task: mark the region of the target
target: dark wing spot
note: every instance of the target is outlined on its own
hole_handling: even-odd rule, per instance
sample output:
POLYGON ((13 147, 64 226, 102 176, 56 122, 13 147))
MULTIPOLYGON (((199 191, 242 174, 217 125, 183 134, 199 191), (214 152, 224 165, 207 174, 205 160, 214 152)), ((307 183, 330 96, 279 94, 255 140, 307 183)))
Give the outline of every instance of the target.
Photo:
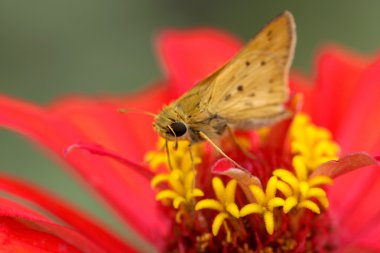
POLYGON ((253 97, 257 94, 254 93, 249 94, 250 97, 253 97))
POLYGON ((210 94, 210 97, 208 98, 208 102, 209 104, 212 99, 212 96, 210 94))
POLYGON ((266 65, 266 61, 261 61, 261 66, 262 66, 266 65))
POLYGON ((226 101, 230 99, 231 98, 231 94, 227 94, 224 99, 226 101))
POLYGON ((246 61, 245 64, 247 66, 251 65, 250 64, 250 61, 246 61))
POLYGON ((240 86, 237 86, 237 90, 239 91, 243 91, 243 89, 244 89, 242 85, 238 85, 240 86))
POLYGON ((273 83, 274 81, 274 79, 272 77, 270 80, 269 78, 269 83, 273 83))
POLYGON ((267 33, 268 40, 269 39, 271 39, 272 35, 272 30, 269 30, 267 33))

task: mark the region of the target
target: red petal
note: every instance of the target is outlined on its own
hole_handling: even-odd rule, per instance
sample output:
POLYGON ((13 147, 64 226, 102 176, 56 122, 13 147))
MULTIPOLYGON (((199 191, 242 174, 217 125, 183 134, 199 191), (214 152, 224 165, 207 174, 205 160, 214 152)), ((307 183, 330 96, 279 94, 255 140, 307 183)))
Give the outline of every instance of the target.
MULTIPOLYGON (((143 124, 135 117, 131 119, 117 113, 116 106, 110 106, 109 104, 95 101, 87 104, 96 106, 83 106, 88 100, 83 102, 71 103, 71 107, 77 107, 77 113, 69 114, 76 110, 66 110, 70 100, 61 103, 62 107, 55 107, 53 111, 48 112, 36 106, 2 96, 0 100, 0 125, 20 132, 34 139, 71 164, 74 169, 124 218, 126 222, 140 234, 152 242, 157 244, 161 243, 158 237, 166 231, 166 220, 159 215, 156 209, 156 203, 153 192, 150 188, 150 182, 137 173, 108 158, 94 156, 85 152, 78 152, 68 157, 63 157, 63 151, 69 146, 79 141, 90 142, 97 141, 121 154, 126 153, 128 158, 135 160, 134 154, 141 159, 143 151, 139 149, 142 147, 132 141, 147 138, 143 144, 153 146, 156 139, 149 139, 155 136, 153 132, 141 134, 138 130, 152 129, 151 124, 143 124), (136 135, 140 136, 128 142, 128 137, 136 135), (105 109, 101 109, 101 104, 105 104, 105 109), (97 109, 101 113, 96 113, 97 109)), ((146 102, 139 96, 135 97, 142 102, 141 106, 156 105, 162 101, 163 89, 155 89, 144 94, 153 102, 146 102)), ((130 103, 138 105, 137 100, 130 103)))
MULTIPOLYGON (((380 133, 377 126, 377 120, 379 113, 378 109, 380 105, 377 95, 380 91, 377 84, 379 77, 380 60, 365 71, 369 61, 361 57, 350 55, 345 52, 330 49, 321 54, 319 61, 319 65, 316 91, 313 98, 313 120, 317 123, 330 128, 333 132, 334 137, 342 147, 344 153, 361 150, 365 150, 377 155, 376 149, 379 153, 380 149, 375 146, 380 144, 380 133)), ((330 190, 329 198, 332 208, 338 211, 344 227, 349 231, 354 232, 361 228, 367 222, 373 218, 380 211, 380 204, 372 200, 377 199, 377 194, 380 184, 376 179, 380 174, 378 169, 372 168, 366 170, 354 171, 336 179, 330 190)), ((355 167, 351 165, 343 169, 349 170, 355 167)))
POLYGON ((338 138, 336 134, 340 132, 338 130, 341 126, 342 119, 347 115, 347 111, 351 109, 353 99, 356 95, 356 91, 358 87, 358 81, 363 71, 367 65, 368 61, 359 56, 353 54, 349 52, 332 46, 322 49, 317 58, 317 74, 315 82, 317 86, 315 87, 312 116, 314 122, 319 125, 327 128, 331 130, 334 137, 338 138))
POLYGON ((171 90, 175 98, 188 90, 195 84, 200 81, 223 65, 234 55, 238 52, 242 44, 234 37, 224 32, 213 29, 201 28, 186 31, 180 30, 166 30, 159 35, 157 41, 157 50, 163 66, 172 85, 171 90))
POLYGON ((219 175, 224 175, 236 180, 237 180, 240 185, 246 187, 252 184, 262 187, 262 186, 261 182, 259 178, 254 176, 250 173, 239 168, 236 168, 236 166, 226 158, 222 158, 218 160, 217 160, 213 166, 212 169, 212 173, 219 175))
POLYGON ((28 209, 6 199, 0 198, 0 251, 10 253, 29 252, 38 253, 59 252, 78 253, 82 252, 93 253, 104 253, 108 252, 99 248, 92 242, 75 231, 63 226, 55 224, 28 209))
POLYGON ((353 244, 356 245, 363 245, 370 246, 367 248, 375 248, 378 250, 376 251, 371 251, 374 252, 380 252, 380 242, 379 238, 380 232, 380 212, 379 212, 373 216, 374 218, 368 221, 367 224, 362 227, 361 231, 352 235, 351 238, 347 238, 347 243, 353 244))
POLYGON ((154 113, 158 112, 169 99, 167 86, 163 85, 154 85, 140 92, 123 97, 113 98, 109 97, 105 98, 97 98, 71 97, 57 101, 49 107, 51 113, 57 115, 65 121, 71 124, 82 135, 86 137, 93 142, 98 143, 107 148, 126 155, 131 160, 137 162, 143 161, 144 156, 147 151, 156 148, 157 135, 154 131, 152 125, 153 120, 151 116, 137 113, 120 113, 119 109, 123 108, 140 110, 154 113))
MULTIPOLYGON (((347 116, 342 121, 336 135, 338 142, 343 146, 344 151, 365 150, 375 154, 380 154, 380 132, 378 128, 378 121, 380 102, 378 98, 380 91, 378 84, 380 81, 379 73, 380 65, 380 57, 366 70, 362 74, 356 85, 355 97, 350 101, 350 105, 347 109, 347 116)), ((379 178, 380 172, 378 169, 372 168, 364 171, 356 171, 348 174, 336 180, 331 190, 329 197, 331 200, 332 208, 338 209, 344 226, 350 231, 354 232, 360 229, 380 212, 380 202, 377 201, 380 187, 380 182, 379 178)))
POLYGON ((318 167, 311 175, 311 177, 322 175, 326 175, 332 178, 335 178, 339 176, 357 169, 372 165, 377 165, 380 169, 380 157, 373 157, 363 152, 361 153, 356 153, 347 155, 343 157, 336 161, 330 161, 323 164, 318 167))
POLYGON ((378 253, 380 250, 380 248, 376 249, 371 247, 366 246, 362 245, 364 246, 348 246, 337 250, 337 253, 359 253, 357 252, 364 253, 378 253))
MULTIPOLYGON (((346 231, 347 234, 354 234, 364 226, 380 212, 380 202, 375 201, 378 197, 378 189, 380 189, 380 180, 377 180, 380 174, 379 165, 380 158, 378 157, 373 158, 363 153, 359 153, 349 156, 347 156, 341 164, 337 166, 337 172, 332 172, 332 176, 342 174, 342 172, 353 171, 336 179, 335 178, 334 184, 329 190, 329 197, 331 205, 331 209, 338 213, 342 229, 346 231), (362 166, 374 165, 373 164, 377 165, 367 169, 352 171, 352 170, 362 166)), ((332 168, 334 164, 334 162, 325 163, 325 167, 319 168, 320 171, 325 169, 332 168)), ((335 162, 336 166, 339 162, 335 162)))
POLYGON ((347 151, 360 150, 364 150, 370 152, 372 152, 377 143, 380 141, 379 121, 380 109, 380 101, 379 97, 380 91, 380 56, 361 74, 360 80, 357 80, 357 86, 355 92, 355 97, 350 102, 350 106, 345 109, 348 111, 346 118, 342 122, 342 126, 338 133, 338 137, 340 141, 345 146, 347 151))
MULTIPOLYGON (((331 208, 336 210, 339 214, 341 225, 349 234, 355 234, 368 225, 365 225, 371 223, 374 218, 379 215, 380 209, 380 204, 377 200, 380 187, 380 181, 378 178, 380 173, 378 168, 370 168, 364 173, 352 173, 349 178, 350 180, 345 180, 341 181, 337 179, 329 195, 329 199, 331 200, 331 208), (356 176, 357 180, 353 180, 351 179, 356 176), (346 191, 341 190, 344 186, 346 191)), ((341 179, 346 179, 344 175, 341 179)))
POLYGON ((124 157, 120 156, 120 155, 108 150, 105 148, 99 145, 91 143, 90 144, 82 143, 78 143, 68 147, 68 148, 65 152, 66 156, 67 155, 76 149, 80 149, 85 150, 91 153, 91 154, 103 156, 108 157, 114 159, 127 167, 128 167, 134 170, 134 171, 150 180, 154 177, 154 173, 152 171, 145 167, 139 164, 133 162, 124 157))
POLYGON ((2 176, 0 179, 0 189, 8 193, 13 194, 32 202, 38 205, 49 212, 80 232, 86 237, 108 252, 132 252, 136 251, 109 232, 110 231, 105 230, 103 224, 102 226, 96 224, 85 216, 72 207, 61 199, 58 199, 48 194, 47 191, 40 190, 32 186, 8 177, 2 176))

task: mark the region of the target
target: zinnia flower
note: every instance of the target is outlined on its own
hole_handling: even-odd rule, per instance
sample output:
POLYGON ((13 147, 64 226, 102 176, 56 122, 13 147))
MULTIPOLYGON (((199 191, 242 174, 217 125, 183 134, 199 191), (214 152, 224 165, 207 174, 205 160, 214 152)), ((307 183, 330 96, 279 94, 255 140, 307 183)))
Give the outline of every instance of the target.
MULTIPOLYGON (((360 167, 377 164, 377 160, 365 153, 350 153, 361 150, 373 155, 380 153, 380 132, 377 125, 380 113, 379 84, 380 58, 367 59, 334 47, 321 49, 316 61, 316 76, 311 80, 298 74, 293 74, 290 83, 294 97, 289 105, 295 116, 272 127, 255 132, 236 133, 235 142, 228 137, 220 141, 221 149, 246 169, 241 171, 203 142, 192 147, 193 158, 189 157, 188 143, 179 142, 176 148, 169 142, 169 155, 162 148, 165 143, 154 134, 150 118, 136 114, 124 115, 117 112, 121 108, 135 108, 156 113, 166 104, 177 97, 233 56, 241 46, 240 42, 228 34, 212 29, 197 29, 185 31, 172 30, 161 34, 157 41, 158 51, 167 75, 166 80, 150 87, 144 91, 123 97, 88 98, 80 97, 67 97, 45 107, 41 107, 2 95, 0 99, 0 125, 21 133, 37 142, 57 156, 82 178, 125 222, 159 251, 176 252, 333 252, 380 252, 380 203, 376 200, 380 185, 379 171, 377 167, 355 170, 360 167), (301 95, 303 102, 302 113, 299 109, 301 95)), ((0 189, 30 202, 60 219, 64 224, 58 223, 49 217, 4 197, 0 198, 1 249, 7 252, 133 252, 138 250, 130 241, 126 242, 103 225, 78 209, 44 190, 3 174, 0 178, 0 189)))

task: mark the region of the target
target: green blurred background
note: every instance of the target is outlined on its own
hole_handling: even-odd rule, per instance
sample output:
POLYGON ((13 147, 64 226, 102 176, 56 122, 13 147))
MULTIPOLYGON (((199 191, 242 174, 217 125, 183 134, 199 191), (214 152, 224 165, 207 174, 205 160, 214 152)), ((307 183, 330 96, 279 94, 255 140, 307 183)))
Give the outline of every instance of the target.
MULTIPOLYGON (((43 104, 65 94, 75 93, 90 94, 119 94, 140 88, 155 80, 159 80, 162 76, 152 49, 152 36, 158 31, 166 27, 190 27, 207 25, 222 28, 235 34, 246 40, 274 16, 286 9, 290 10, 295 16, 298 33, 298 43, 294 66, 306 73, 310 72, 314 52, 322 44, 329 42, 338 43, 363 53, 373 53, 380 45, 380 11, 380 0, 357 1, 353 0, 339 1, 324 0, 312 1, 254 1, 156 0, 80 0, 1 0, 0 5, 0 92, 37 103, 43 104)), ((71 175, 64 174, 57 165, 31 144, 15 134, 0 129, 0 169, 49 188, 58 195, 71 200, 84 209, 105 220, 118 231, 124 231, 118 221, 113 218, 79 184, 74 182, 71 175)), ((139 245, 143 251, 151 251, 149 247, 138 240, 134 242, 139 245)), ((130 236, 128 232, 122 232, 122 236, 130 236)))

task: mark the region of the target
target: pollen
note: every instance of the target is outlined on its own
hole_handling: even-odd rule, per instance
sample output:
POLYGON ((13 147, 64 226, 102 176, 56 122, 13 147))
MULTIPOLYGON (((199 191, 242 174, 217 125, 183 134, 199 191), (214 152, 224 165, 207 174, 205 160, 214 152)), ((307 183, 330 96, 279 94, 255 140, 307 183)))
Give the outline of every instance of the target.
POLYGON ((219 232, 222 225, 223 225, 226 231, 227 237, 227 241, 230 241, 230 231, 228 226, 226 222, 227 219, 238 219, 240 216, 239 208, 235 202, 235 196, 237 181, 232 179, 225 186, 222 180, 218 177, 214 177, 212 180, 212 185, 215 195, 215 199, 210 198, 201 200, 196 204, 195 209, 197 211, 204 209, 209 209, 214 210, 218 212, 213 221, 212 228, 212 235, 217 236, 219 232))

